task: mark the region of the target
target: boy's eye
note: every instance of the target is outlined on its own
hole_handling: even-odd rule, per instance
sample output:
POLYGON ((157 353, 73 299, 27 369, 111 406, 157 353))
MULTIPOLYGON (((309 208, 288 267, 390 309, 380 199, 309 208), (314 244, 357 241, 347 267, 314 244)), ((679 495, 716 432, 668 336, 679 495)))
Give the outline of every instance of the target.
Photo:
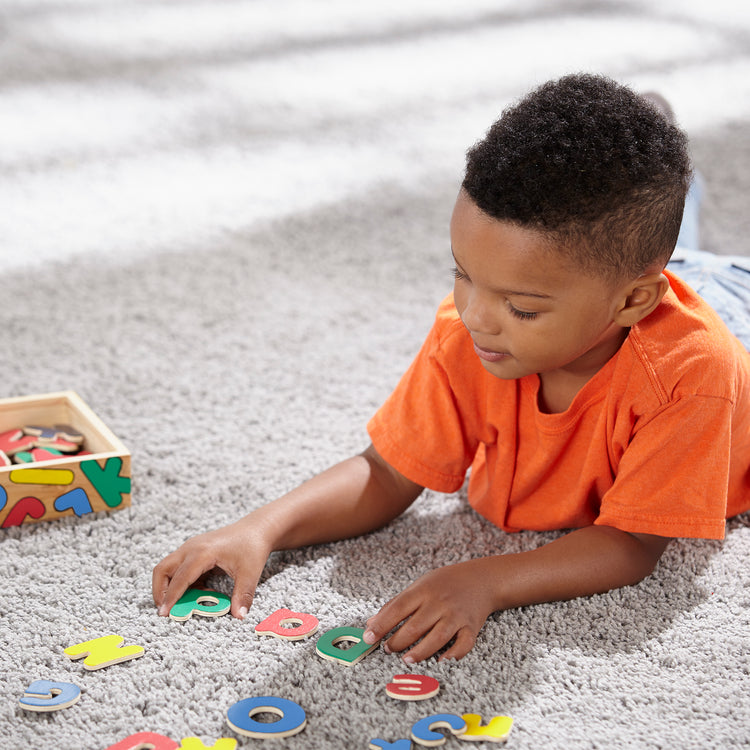
POLYGON ((538 316, 538 312, 529 312, 520 310, 516 308, 508 302, 508 306, 510 313, 519 319, 524 320, 533 320, 538 316))
POLYGON ((455 265, 452 269, 452 274, 455 280, 463 280, 468 278, 465 273, 458 268, 455 265))

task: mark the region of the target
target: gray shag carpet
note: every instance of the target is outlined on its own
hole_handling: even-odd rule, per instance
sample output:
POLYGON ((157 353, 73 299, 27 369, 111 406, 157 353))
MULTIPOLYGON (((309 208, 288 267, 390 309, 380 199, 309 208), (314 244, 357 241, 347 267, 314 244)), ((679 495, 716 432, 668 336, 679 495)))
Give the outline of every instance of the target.
MULTIPOLYGON (((0 6, 0 260, 3 264, 0 380, 4 397, 71 389, 78 392, 132 452, 133 506, 121 511, 0 531, 0 745, 11 750, 103 750, 132 733, 150 731, 176 739, 198 736, 207 748, 224 736, 252 748, 262 741, 237 736, 226 723, 226 709, 245 697, 278 696, 298 702, 308 714, 304 732, 284 742, 292 749, 367 748, 370 738, 405 739, 417 718, 444 712, 510 715, 515 721, 508 748, 740 748, 750 743, 750 534, 747 516, 729 521, 725 541, 680 540, 671 544, 653 576, 637 586, 590 598, 497 613, 487 623, 473 652, 459 663, 426 662, 414 670, 440 679, 441 693, 425 703, 394 702, 383 688, 404 665, 379 649, 351 668, 317 657, 314 637, 294 643, 256 636, 252 626, 281 607, 317 615, 323 632, 338 626, 360 626, 386 600, 428 569, 475 556, 533 548, 554 534, 502 534, 468 509, 463 492, 448 496, 427 492, 402 518, 368 537, 271 556, 247 620, 196 618, 180 623, 157 617, 150 594, 151 568, 192 534, 230 522, 367 444, 364 425, 408 365, 451 283, 447 225, 466 149, 509 101, 546 77, 587 67, 666 94, 688 128, 706 187, 703 250, 750 256, 747 204, 750 152, 750 16, 736 3, 550 3, 430 2, 373 4, 266 2, 6 0, 0 6), (69 645, 112 633, 145 647, 145 657, 91 673, 62 654, 69 645), (32 714, 17 704, 26 687, 38 678, 71 682, 83 688, 79 703, 54 714, 32 714)), ((212 585, 229 593, 232 581, 218 576, 212 585)))

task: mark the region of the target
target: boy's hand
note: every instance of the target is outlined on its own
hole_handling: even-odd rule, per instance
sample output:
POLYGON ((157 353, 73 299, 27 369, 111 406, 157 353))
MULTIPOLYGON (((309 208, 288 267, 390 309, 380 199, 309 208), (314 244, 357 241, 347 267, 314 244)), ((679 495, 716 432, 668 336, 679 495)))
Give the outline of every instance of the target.
POLYGON ((460 659, 473 648, 478 634, 488 616, 496 609, 495 600, 496 583, 493 583, 493 568, 497 568, 497 558, 482 558, 437 569, 423 576, 390 601, 374 616, 368 620, 364 638, 365 642, 374 643, 403 622, 383 646, 389 652, 399 652, 409 649, 402 659, 408 664, 421 661, 433 655, 453 640, 453 644, 441 655, 440 660, 452 658, 460 659))
POLYGON ((161 616, 167 616, 174 605, 186 590, 204 575, 215 568, 219 568, 235 580, 230 613, 243 620, 252 603, 257 584, 270 552, 258 533, 254 533, 251 526, 244 519, 235 524, 191 538, 175 551, 163 559, 154 569, 152 579, 153 598, 161 616))
POLYGON ((403 659, 408 663, 420 661, 434 654, 454 639, 454 643, 442 654, 441 659, 462 657, 470 651, 485 620, 493 611, 543 602, 565 600, 607 591, 638 582, 651 573, 670 539, 652 535, 631 533, 602 525, 593 525, 575 530, 541 547, 521 553, 486 557, 435 570, 422 577, 385 605, 369 622, 363 640, 371 644, 397 628, 385 645, 388 650, 399 652, 409 648, 403 659))
POLYGON ((234 579, 231 612, 242 619, 251 605, 257 584, 268 557, 273 550, 290 549, 357 536, 383 526, 404 511, 424 489, 393 470, 371 446, 361 454, 340 462, 278 499, 255 510, 234 524, 190 539, 156 566, 152 580, 153 597, 161 615, 166 615, 188 587, 212 569, 219 568, 234 579))

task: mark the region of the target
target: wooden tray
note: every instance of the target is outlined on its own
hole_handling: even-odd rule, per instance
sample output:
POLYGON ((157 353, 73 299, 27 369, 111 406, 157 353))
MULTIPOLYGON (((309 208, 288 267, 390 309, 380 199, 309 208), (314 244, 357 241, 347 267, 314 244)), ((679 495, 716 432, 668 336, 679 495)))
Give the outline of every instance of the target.
POLYGON ((74 391, 0 400, 0 433, 30 425, 54 426, 60 424, 69 425, 84 435, 83 449, 88 455, 73 455, 54 460, 0 467, 0 528, 70 516, 81 516, 98 511, 124 508, 131 504, 130 452, 74 391))

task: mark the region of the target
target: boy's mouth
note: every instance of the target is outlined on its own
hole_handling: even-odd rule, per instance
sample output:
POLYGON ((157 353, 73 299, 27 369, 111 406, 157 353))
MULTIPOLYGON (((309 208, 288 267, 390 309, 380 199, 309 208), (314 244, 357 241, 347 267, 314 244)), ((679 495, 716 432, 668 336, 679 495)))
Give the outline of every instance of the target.
POLYGON ((475 342, 473 342, 474 348, 477 355, 483 360, 490 362, 497 362, 510 356, 508 353, 488 350, 481 347, 475 342))

